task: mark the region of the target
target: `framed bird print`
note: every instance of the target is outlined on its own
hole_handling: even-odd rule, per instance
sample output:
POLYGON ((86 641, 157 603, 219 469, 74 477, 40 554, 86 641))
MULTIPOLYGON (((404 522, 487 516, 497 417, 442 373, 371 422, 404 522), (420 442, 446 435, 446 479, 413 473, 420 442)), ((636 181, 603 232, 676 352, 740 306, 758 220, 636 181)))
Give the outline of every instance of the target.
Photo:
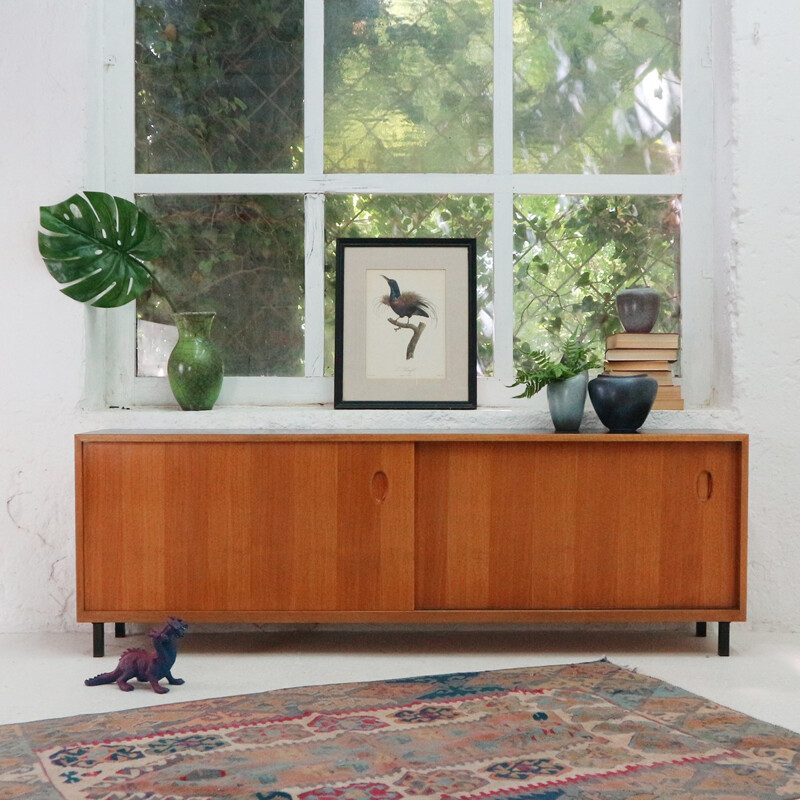
POLYGON ((337 239, 334 408, 411 408, 474 409, 476 405, 476 239, 448 238, 395 238, 367 239, 337 239))

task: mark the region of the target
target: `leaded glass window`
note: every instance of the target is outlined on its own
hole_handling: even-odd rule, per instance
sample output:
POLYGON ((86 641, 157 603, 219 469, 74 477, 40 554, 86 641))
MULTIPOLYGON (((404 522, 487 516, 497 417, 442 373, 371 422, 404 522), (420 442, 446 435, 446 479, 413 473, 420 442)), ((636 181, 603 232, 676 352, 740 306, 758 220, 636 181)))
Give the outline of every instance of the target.
MULTIPOLYGON (((135 0, 128 18, 125 0, 108 11, 109 38, 124 56, 126 37, 134 37, 130 82, 109 70, 107 105, 116 103, 119 137, 109 136, 109 190, 134 196, 158 220, 168 244, 157 266, 165 286, 184 308, 216 310, 215 333, 225 352, 226 375, 257 379, 324 379, 333 372, 334 244, 337 236, 475 236, 479 253, 479 374, 497 387, 491 397, 505 399, 519 342, 545 348, 570 330, 601 338, 615 329, 614 292, 635 283, 656 286, 665 302, 659 330, 681 331, 685 209, 699 205, 685 200, 685 167, 686 132, 695 124, 685 111, 683 26, 688 11, 679 0, 174 0, 135 0), (133 91, 133 108, 123 113, 122 90, 133 91)), ((156 292, 138 302, 137 377, 161 376, 174 329, 156 292)), ((700 0, 691 11, 697 21, 710 0, 700 0)), ((693 67, 691 80, 702 83, 703 74, 693 67)))

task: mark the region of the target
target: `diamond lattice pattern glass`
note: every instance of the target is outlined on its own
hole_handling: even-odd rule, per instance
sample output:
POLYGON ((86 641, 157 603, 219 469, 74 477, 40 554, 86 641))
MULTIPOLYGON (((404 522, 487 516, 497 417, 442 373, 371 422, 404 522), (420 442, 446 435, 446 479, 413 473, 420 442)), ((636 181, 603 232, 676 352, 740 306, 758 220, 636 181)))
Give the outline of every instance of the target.
MULTIPOLYGON (((212 332, 222 351, 226 376, 302 376, 304 371, 304 213, 302 196, 196 196, 162 195, 138 197, 139 205, 152 214, 164 235, 165 247, 161 257, 154 262, 155 272, 176 310, 209 310, 217 313, 212 332)), ((177 336, 167 304, 155 291, 137 303, 138 372, 139 376, 165 375, 166 360, 177 336)))
POLYGON ((254 0, 232 3, 227 0, 136 0, 136 169, 142 173, 291 172, 302 171, 303 113, 303 0, 254 0))
POLYGON ((680 0, 568 0, 516 0, 514 14, 514 161, 517 172, 542 173, 676 173, 680 166, 680 0))
POLYGON ((517 196, 514 205, 515 228, 514 249, 514 339, 516 343, 527 343, 534 349, 551 350, 554 342, 574 333, 603 341, 606 336, 621 329, 615 309, 615 298, 618 291, 632 285, 648 285, 658 290, 663 301, 655 331, 678 332, 680 324, 679 294, 680 216, 680 198, 661 196, 517 196))
POLYGON ((325 168, 327 172, 406 173, 490 172, 492 168, 492 137, 493 21, 491 0, 389 0, 383 3, 329 2, 325 6, 325 168))

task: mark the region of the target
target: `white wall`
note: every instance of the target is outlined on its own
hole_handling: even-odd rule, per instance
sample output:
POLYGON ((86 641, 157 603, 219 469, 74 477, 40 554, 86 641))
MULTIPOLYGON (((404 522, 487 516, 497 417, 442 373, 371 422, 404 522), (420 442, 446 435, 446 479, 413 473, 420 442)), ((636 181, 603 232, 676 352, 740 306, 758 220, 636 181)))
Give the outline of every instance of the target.
POLYGON ((798 126, 800 121, 796 78, 800 67, 800 4, 787 0, 765 3, 758 0, 733 0, 733 248, 731 272, 733 408, 744 429, 751 431, 750 534, 750 609, 753 622, 780 629, 800 630, 800 421, 797 398, 800 387, 800 272, 797 252, 800 230, 798 126))
POLYGON ((72 433, 81 420, 77 410, 83 382, 83 310, 53 290, 53 280, 42 270, 36 243, 38 207, 43 201, 63 199, 83 183, 86 170, 85 141, 87 124, 86 76, 87 55, 85 2, 50 0, 3 0, 0 4, 0 236, 2 243, 0 307, 0 426, 0 489, 3 499, 0 515, 0 631, 60 628, 72 621, 74 558, 70 541, 74 527, 70 496, 72 476, 69 453, 72 433))
MULTIPOLYGON (((0 364, 5 369, 0 391, 0 492, 5 500, 0 511, 0 632, 74 628, 74 549, 72 439, 74 432, 99 428, 148 428, 212 426, 216 428, 458 426, 548 426, 542 412, 487 411, 442 413, 373 412, 360 414, 315 408, 281 409, 218 409, 199 416, 174 410, 96 411, 84 410, 85 324, 83 308, 61 295, 41 262, 36 247, 38 205, 60 201, 87 183, 91 112, 88 73, 91 27, 87 0, 2 0, 0 36, 0 218, 5 290, 0 295, 0 364)), ((720 249, 716 263, 717 407, 683 413, 653 413, 647 427, 734 429, 751 433, 750 624, 800 632, 800 596, 796 577, 800 569, 800 449, 800 417, 796 411, 800 352, 800 276, 794 247, 800 235, 800 212, 795 189, 800 172, 795 139, 800 116, 796 90, 800 8, 795 0, 732 0, 732 35, 714 55, 719 62, 730 49, 733 73, 719 84, 722 95, 732 95, 733 105, 723 104, 722 120, 730 113, 732 132, 719 135, 720 150, 730 157, 730 169, 721 170, 718 212, 724 223, 716 237, 720 249)))

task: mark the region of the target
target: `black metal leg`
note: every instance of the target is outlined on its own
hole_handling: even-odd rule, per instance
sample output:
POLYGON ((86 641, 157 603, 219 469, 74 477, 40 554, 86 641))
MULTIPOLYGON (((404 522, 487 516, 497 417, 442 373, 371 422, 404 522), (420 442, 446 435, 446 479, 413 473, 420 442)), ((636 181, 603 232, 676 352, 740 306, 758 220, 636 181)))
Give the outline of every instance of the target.
POLYGON ((114 630, 116 638, 125 638, 126 634, 125 622, 116 622, 114 630))
POLYGON ((94 622, 96 623, 92 623, 93 629, 93 657, 98 658, 104 656, 104 623, 94 622))
POLYGON ((696 622, 696 637, 707 637, 707 622, 696 622))
POLYGON ((718 622, 718 656, 730 656, 730 622, 718 622))

